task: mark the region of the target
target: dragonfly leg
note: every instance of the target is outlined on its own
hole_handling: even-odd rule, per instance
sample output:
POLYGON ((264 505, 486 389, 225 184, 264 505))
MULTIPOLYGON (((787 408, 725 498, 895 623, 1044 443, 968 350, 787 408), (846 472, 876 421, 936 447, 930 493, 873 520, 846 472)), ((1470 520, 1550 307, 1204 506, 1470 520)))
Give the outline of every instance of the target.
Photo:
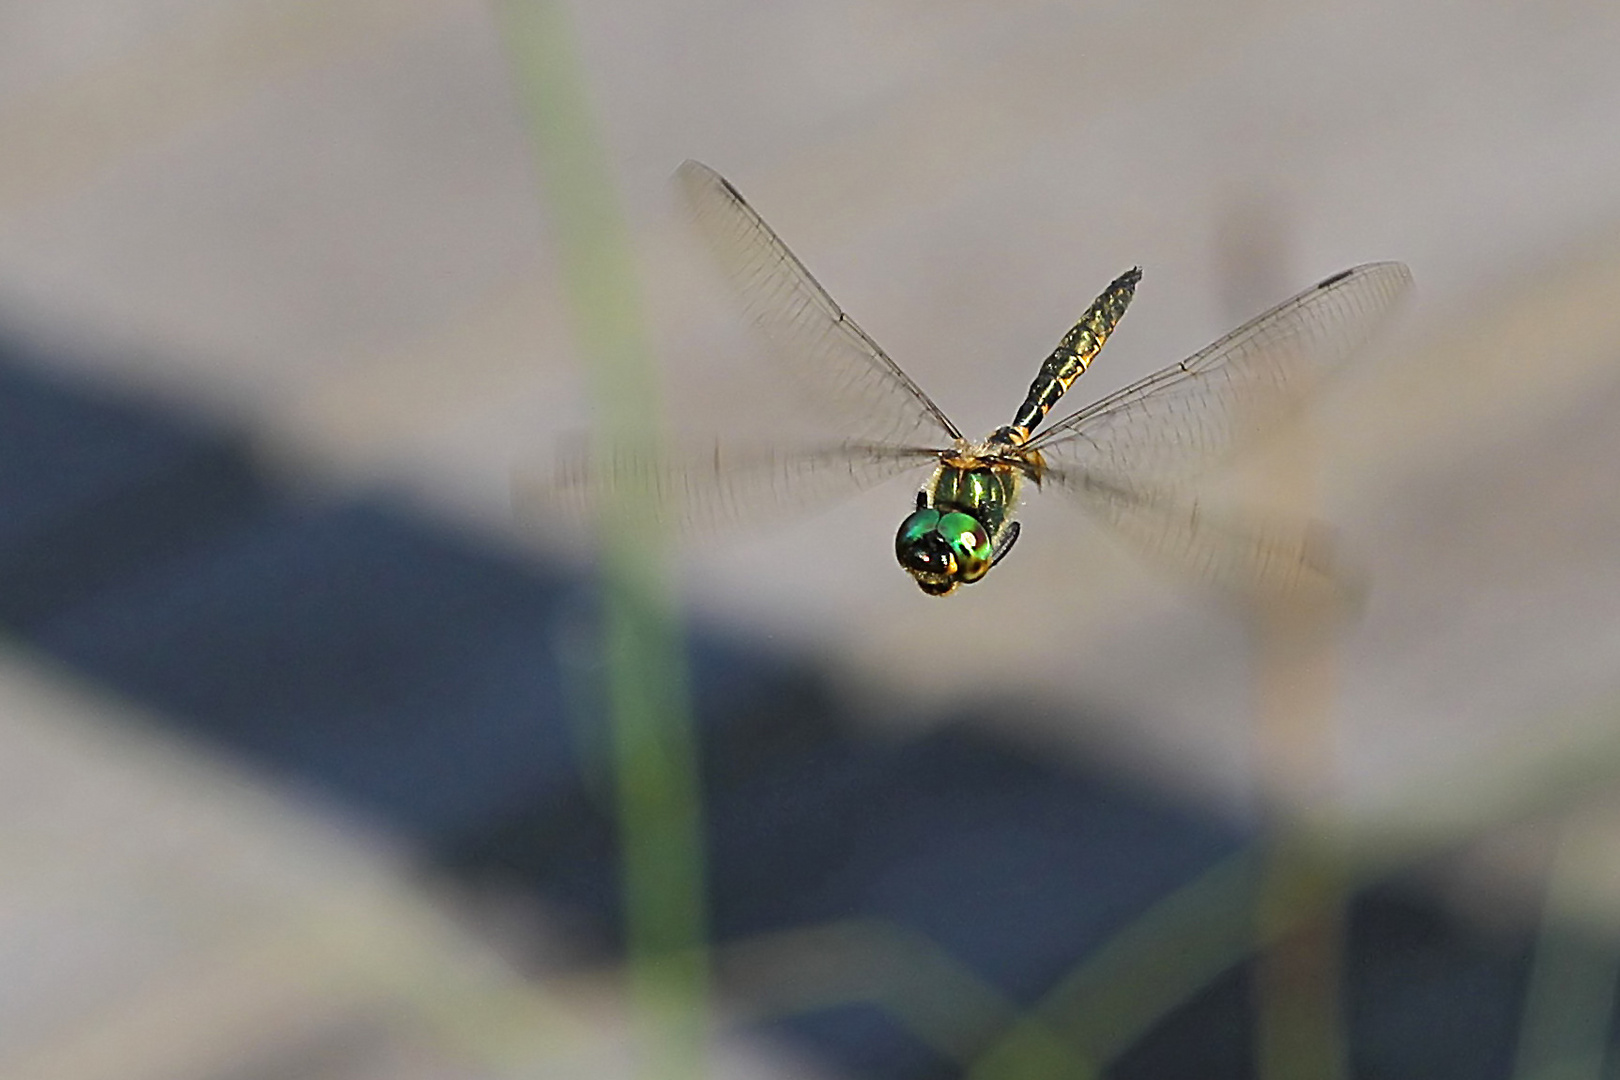
POLYGON ((1020 533, 1020 522, 1014 521, 1004 530, 992 555, 992 568, 1002 560, 1013 547, 1020 533))

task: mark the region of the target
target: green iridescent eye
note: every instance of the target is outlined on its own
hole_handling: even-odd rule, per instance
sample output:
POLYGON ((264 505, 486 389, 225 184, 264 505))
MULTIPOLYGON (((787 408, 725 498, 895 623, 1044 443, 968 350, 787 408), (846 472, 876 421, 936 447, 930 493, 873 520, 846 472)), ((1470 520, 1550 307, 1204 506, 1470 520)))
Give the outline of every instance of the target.
POLYGON ((925 591, 939 592, 950 588, 958 566, 958 561, 950 545, 938 528, 941 516, 937 510, 929 508, 916 511, 904 520, 897 533, 895 543, 896 556, 901 565, 916 578, 925 591))
POLYGON ((904 520, 897 534, 896 545, 898 550, 914 545, 936 529, 941 516, 936 509, 922 509, 913 513, 904 520))
POLYGON ((939 534, 944 538, 957 562, 959 575, 965 583, 975 581, 986 573, 990 564, 992 551, 990 539, 982 525, 970 515, 958 512, 953 512, 941 516, 936 527, 939 534))

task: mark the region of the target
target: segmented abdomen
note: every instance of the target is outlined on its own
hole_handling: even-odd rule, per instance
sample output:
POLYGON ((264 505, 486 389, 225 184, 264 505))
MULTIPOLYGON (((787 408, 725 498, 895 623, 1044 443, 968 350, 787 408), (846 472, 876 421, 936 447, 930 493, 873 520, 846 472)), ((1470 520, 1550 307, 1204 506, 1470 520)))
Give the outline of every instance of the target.
POLYGON ((1141 268, 1133 268, 1117 278, 1094 300, 1081 319, 1066 335, 1042 365, 1012 423, 996 433, 996 437, 1015 446, 1023 444, 1074 381, 1086 370, 1126 311, 1141 276, 1141 268))

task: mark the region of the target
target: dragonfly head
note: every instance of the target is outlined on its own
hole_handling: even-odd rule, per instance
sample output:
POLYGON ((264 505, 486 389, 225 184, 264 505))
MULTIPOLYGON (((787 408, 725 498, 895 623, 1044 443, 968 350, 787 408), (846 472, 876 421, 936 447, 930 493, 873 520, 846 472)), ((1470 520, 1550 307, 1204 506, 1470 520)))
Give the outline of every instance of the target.
POLYGON ((910 573, 924 592, 940 596, 950 594, 959 584, 970 584, 982 578, 992 564, 992 543, 983 525, 971 515, 956 511, 942 512, 935 508, 922 508, 909 515, 902 523, 896 537, 896 556, 902 567, 910 573))

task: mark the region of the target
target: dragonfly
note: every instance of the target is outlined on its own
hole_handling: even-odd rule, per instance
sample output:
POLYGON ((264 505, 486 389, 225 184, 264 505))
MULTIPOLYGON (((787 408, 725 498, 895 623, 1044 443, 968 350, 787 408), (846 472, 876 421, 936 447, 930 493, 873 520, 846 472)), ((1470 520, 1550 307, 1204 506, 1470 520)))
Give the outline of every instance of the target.
POLYGON ((1336 273, 1190 355, 1041 428, 1048 415, 1094 360, 1125 315, 1142 273, 1132 267, 1109 283, 1044 361, 1010 423, 970 440, 920 386, 843 310, 732 184, 704 164, 687 160, 675 180, 711 253, 781 372, 797 386, 803 406, 842 431, 842 441, 818 447, 733 450, 674 457, 617 453, 605 464, 578 460, 565 467, 559 483, 570 490, 637 492, 688 526, 727 527, 784 508, 806 511, 909 472, 928 473, 894 538, 895 559, 926 595, 946 596, 983 578, 1010 553, 1022 530, 1016 514, 1026 488, 1061 490, 1140 548, 1212 582, 1254 593, 1284 592, 1333 571, 1320 525, 1209 509, 1188 485, 1291 412, 1319 377, 1348 359, 1366 342, 1411 284, 1410 271, 1399 262, 1374 262, 1336 273))

